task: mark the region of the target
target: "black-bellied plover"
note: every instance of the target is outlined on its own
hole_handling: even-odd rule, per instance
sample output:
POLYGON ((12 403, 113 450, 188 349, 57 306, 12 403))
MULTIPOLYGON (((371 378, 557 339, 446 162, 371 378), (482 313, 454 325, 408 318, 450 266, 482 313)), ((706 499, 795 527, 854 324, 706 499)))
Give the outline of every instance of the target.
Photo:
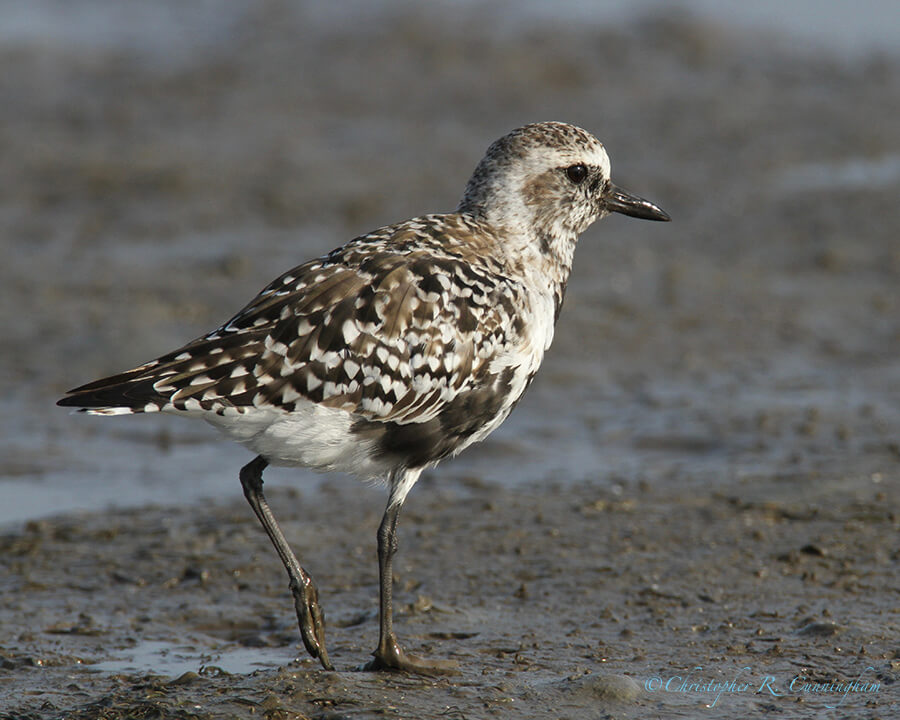
POLYGON ((368 669, 396 669, 429 674, 453 671, 455 662, 425 660, 402 651, 392 627, 392 560, 397 549, 395 533, 401 505, 423 470, 485 438, 504 421, 528 387, 552 341, 578 237, 592 222, 613 212, 650 220, 669 220, 664 211, 610 183, 610 162, 602 144, 588 132, 565 123, 545 122, 523 126, 493 143, 474 171, 455 213, 425 215, 360 236, 325 256, 296 267, 272 282, 243 309, 218 329, 137 368, 74 389, 58 402, 99 416, 165 411, 201 417, 258 455, 239 472, 243 491, 287 570, 302 638, 308 652, 330 670, 317 588, 288 545, 264 497, 262 475, 268 464, 303 466, 320 471, 342 471, 387 481, 390 496, 377 535, 380 582, 380 638, 368 669))

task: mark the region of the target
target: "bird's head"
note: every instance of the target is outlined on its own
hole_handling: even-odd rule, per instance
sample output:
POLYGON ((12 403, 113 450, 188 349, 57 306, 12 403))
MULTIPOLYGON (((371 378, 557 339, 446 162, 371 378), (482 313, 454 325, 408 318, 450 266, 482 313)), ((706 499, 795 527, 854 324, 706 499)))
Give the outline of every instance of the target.
POLYGON ((604 147, 593 135, 578 127, 560 122, 543 122, 523 126, 492 143, 470 179, 457 211, 469 213, 508 233, 538 236, 555 240, 572 242, 595 221, 613 212, 648 220, 667 221, 670 217, 653 203, 619 189, 610 181, 610 162, 604 147))

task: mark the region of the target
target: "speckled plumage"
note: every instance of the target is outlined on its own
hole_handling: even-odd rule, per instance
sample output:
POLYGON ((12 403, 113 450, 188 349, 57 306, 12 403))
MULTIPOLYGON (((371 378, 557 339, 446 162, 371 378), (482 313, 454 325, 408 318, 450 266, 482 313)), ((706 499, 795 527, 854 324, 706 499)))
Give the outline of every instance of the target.
POLYGON ((302 447, 262 453, 272 462, 344 470, 375 477, 400 464, 413 468, 433 463, 465 444, 491 417, 507 410, 537 368, 527 323, 531 300, 522 280, 508 277, 495 257, 500 239, 481 223, 461 214, 427 216, 381 229, 353 241, 322 258, 294 268, 270 284, 257 298, 219 329, 151 363, 76 391, 79 403, 108 405, 89 412, 102 413, 169 411, 200 415, 253 449, 280 415, 312 412, 311 404, 336 412, 317 418, 321 423, 345 416, 350 441, 370 447, 371 461, 342 468, 343 452, 304 452, 302 447))
POLYGON ((561 123, 540 123, 520 128, 492 144, 474 172, 456 212, 423 216, 364 234, 323 257, 298 266, 279 277, 223 326, 183 347, 132 370, 74 389, 59 404, 80 407, 93 414, 121 414, 160 411, 199 415, 270 463, 346 471, 365 477, 385 477, 391 481, 391 506, 398 507, 422 470, 480 440, 503 422, 529 385, 551 343, 571 267, 577 237, 595 220, 613 210, 656 220, 668 218, 653 205, 617 190, 609 181, 609 161, 602 145, 585 130, 561 123))

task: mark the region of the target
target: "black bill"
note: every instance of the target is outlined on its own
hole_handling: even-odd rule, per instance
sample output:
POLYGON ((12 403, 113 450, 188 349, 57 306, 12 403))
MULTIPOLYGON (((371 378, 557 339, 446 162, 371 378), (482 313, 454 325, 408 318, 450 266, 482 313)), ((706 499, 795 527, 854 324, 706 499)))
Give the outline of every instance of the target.
POLYGON ((656 205, 647 200, 627 192, 611 184, 605 199, 605 206, 611 212, 615 212, 641 219, 657 221, 670 221, 670 216, 656 205))

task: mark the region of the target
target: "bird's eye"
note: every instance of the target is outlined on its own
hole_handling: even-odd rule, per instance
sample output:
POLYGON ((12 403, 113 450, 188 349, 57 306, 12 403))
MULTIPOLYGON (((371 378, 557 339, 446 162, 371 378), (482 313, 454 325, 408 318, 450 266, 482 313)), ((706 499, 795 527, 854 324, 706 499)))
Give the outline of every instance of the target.
POLYGON ((588 173, 588 168, 583 164, 580 163, 567 167, 565 171, 568 178, 571 182, 577 185, 584 181, 588 173))

